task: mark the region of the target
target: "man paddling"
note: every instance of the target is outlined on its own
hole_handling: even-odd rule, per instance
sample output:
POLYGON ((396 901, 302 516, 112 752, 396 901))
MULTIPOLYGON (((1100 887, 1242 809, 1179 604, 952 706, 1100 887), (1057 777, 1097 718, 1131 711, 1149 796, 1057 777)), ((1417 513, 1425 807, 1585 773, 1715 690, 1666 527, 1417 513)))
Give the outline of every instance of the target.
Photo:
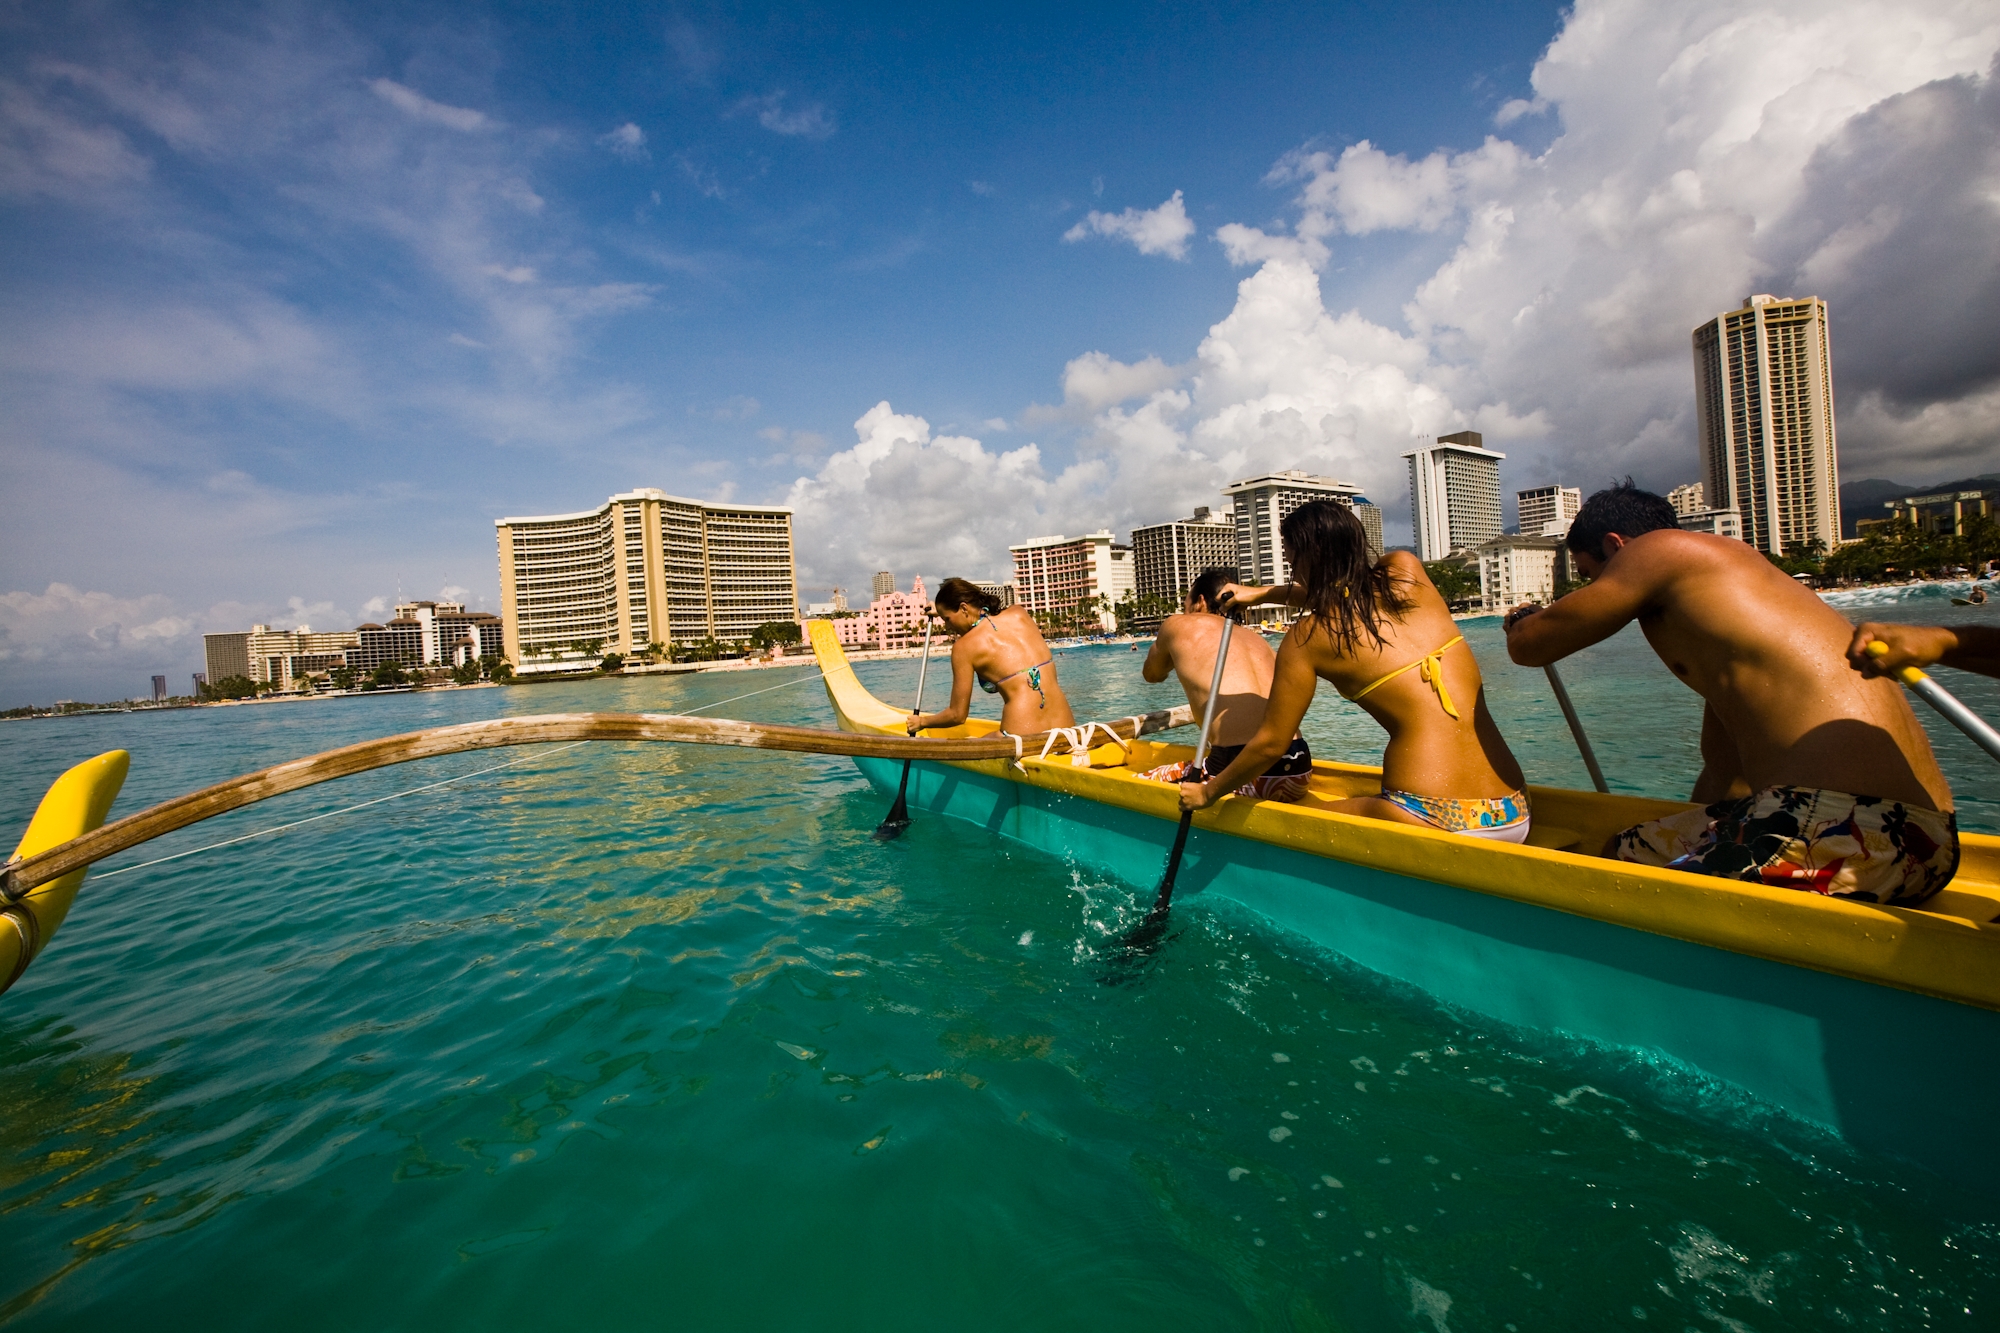
MULTIPOLYGON (((1192 762, 1166 765, 1142 776, 1165 782, 1202 781, 1225 770, 1262 726, 1277 656, 1259 633, 1233 633, 1204 773, 1192 774, 1192 762)), ((1217 606, 1221 590, 1235 579, 1236 570, 1217 568, 1204 571, 1192 584, 1181 612, 1166 618, 1141 670, 1146 682, 1157 684, 1177 673, 1195 717, 1203 717, 1224 623, 1217 606)), ((1261 775, 1251 780, 1240 793, 1278 801, 1296 801, 1305 794, 1313 763, 1307 742, 1295 732, 1289 748, 1261 775)))
POLYGON ((1588 583, 1547 608, 1517 607, 1506 617, 1509 656, 1521 666, 1545 666, 1612 635, 1635 618, 1663 663, 1706 700, 1700 737, 1704 766, 1691 795, 1702 808, 1624 829, 1604 849, 1618 859, 1880 903, 1915 904, 1928 898, 1952 878, 1960 855, 1952 799, 1926 737, 1897 685, 1849 671, 1845 653, 1854 628, 1840 615, 1741 541, 1680 530, 1671 504, 1628 482, 1590 497, 1565 539, 1588 583))

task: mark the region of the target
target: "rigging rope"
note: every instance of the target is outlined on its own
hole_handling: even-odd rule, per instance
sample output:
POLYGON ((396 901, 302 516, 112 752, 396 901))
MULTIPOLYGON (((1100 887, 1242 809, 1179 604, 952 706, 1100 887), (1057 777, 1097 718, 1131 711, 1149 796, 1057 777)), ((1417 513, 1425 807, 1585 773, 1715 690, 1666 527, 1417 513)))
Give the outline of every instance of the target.
POLYGON ((303 819, 145 862, 121 867, 95 874, 93 879, 100 880, 233 845, 327 819, 395 799, 459 782, 474 777, 515 766, 591 743, 587 741, 580 741, 543 753, 531 754, 522 758, 387 795, 303 819))

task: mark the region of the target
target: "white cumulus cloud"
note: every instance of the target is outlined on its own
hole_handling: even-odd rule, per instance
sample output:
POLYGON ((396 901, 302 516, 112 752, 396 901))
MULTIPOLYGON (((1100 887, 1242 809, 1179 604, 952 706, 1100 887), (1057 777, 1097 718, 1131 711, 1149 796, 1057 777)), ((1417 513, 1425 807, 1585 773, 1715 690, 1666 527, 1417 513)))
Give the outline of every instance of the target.
POLYGON ((628 122, 602 136, 596 141, 616 155, 631 160, 643 160, 648 156, 646 145, 647 139, 642 129, 636 123, 628 122))
POLYGON ((1197 230, 1186 212, 1181 191, 1177 190, 1167 201, 1150 210, 1128 208, 1115 215, 1094 210, 1062 235, 1065 242, 1076 242, 1094 235, 1129 241, 1143 254, 1159 254, 1183 261, 1187 255, 1187 244, 1197 230))
POLYGON ((490 122, 487 116, 478 111, 437 102, 408 87, 385 78, 376 78, 367 85, 380 98, 413 118, 430 121, 464 133, 486 128, 490 122))
MULTIPOLYGON (((1083 353, 1062 370, 1063 408, 1029 408, 1027 423, 1085 422, 1068 465, 1034 445, 1003 455, 880 405, 857 424, 861 442, 794 487, 804 554, 823 542, 825 573, 851 579, 874 567, 1005 571, 1007 545, 1033 534, 1158 521, 1219 502, 1222 484, 1269 469, 1300 467, 1358 482, 1385 508, 1392 538, 1408 531, 1405 451, 1432 434, 1470 426, 1507 454, 1509 487, 1560 480, 1593 488, 1628 471, 1661 488, 1698 476, 1690 331, 1753 292, 1825 296, 1831 304, 1843 470, 1920 480, 2000 462, 2000 216, 2000 10, 1947 0, 1915 5, 1874 0, 1705 0, 1666 9, 1632 0, 1579 0, 1532 74, 1534 98, 1496 118, 1504 124, 1545 113, 1558 132, 1539 153, 1503 138, 1411 158, 1365 141, 1286 154, 1267 179, 1292 189, 1289 223, 1219 227, 1224 254, 1252 271, 1186 364, 1083 353), (1328 304, 1322 281, 1353 236, 1444 236, 1449 253, 1411 282, 1395 321, 1328 304)), ((1118 236, 1148 253, 1181 254, 1193 230, 1179 193, 1157 210, 1091 214, 1065 237, 1118 236)))

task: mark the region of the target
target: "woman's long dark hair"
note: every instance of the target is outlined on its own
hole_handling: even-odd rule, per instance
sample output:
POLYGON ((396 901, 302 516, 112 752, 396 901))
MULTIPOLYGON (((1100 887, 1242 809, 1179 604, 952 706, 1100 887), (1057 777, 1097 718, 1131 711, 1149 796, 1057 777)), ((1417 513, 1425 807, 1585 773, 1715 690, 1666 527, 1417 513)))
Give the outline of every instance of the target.
POLYGON ((1378 648, 1384 641, 1380 626, 1383 617, 1407 610, 1414 602, 1371 556, 1363 526, 1346 505, 1319 499, 1302 505, 1283 519, 1279 530, 1289 554, 1293 580, 1305 590, 1305 608, 1318 628, 1326 629, 1337 652, 1351 652, 1365 635, 1378 648))
POLYGON ((949 611, 970 604, 978 607, 988 614, 996 614, 1004 608, 1000 598, 965 579, 953 577, 946 579, 940 584, 933 602, 940 610, 949 611))

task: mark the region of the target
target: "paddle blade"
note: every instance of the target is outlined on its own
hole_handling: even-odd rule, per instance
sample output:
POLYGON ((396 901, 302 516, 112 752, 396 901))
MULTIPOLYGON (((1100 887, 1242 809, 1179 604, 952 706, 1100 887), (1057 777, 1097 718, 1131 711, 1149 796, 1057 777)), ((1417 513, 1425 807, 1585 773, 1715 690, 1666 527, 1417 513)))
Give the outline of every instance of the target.
MULTIPOLYGON (((1191 824, 1192 812, 1183 810, 1169 856, 1156 892, 1154 904, 1142 920, 1118 940, 1110 951, 1112 963, 1129 969, 1152 955, 1167 941, 1172 896, 1191 824)), ((1132 976, 1129 970, 1123 973, 1114 973, 1101 979, 1107 985, 1121 984, 1132 976)))
POLYGON ((886 842, 899 837, 912 823, 906 807, 906 791, 909 778, 911 761, 905 760, 895 799, 890 810, 871 836, 876 840, 886 842))

